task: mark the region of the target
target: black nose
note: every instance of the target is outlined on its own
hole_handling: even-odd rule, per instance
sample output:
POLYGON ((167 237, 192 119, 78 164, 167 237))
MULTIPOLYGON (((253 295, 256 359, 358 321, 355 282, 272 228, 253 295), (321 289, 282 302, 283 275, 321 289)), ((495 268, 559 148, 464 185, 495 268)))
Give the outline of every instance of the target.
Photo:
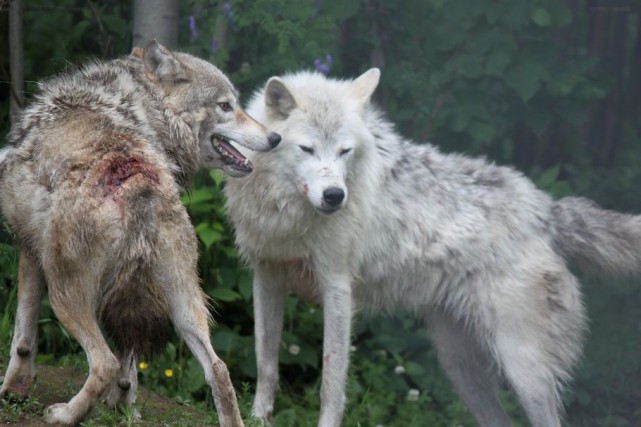
POLYGON ((281 142, 281 137, 279 134, 272 132, 270 132, 268 136, 268 141, 270 145, 274 148, 281 142))
POLYGON ((323 191, 323 197, 324 201, 328 203, 330 206, 335 207, 339 205, 343 201, 345 197, 345 193, 341 188, 335 187, 331 187, 323 191))

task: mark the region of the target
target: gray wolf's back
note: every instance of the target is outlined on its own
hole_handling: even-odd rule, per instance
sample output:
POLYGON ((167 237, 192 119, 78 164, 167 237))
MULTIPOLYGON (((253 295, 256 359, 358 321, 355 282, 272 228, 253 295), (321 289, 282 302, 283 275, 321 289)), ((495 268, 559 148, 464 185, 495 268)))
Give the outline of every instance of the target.
POLYGON ((97 280, 104 289, 100 309, 100 316, 106 331, 121 349, 133 349, 136 354, 154 352, 163 347, 168 337, 169 317, 167 304, 159 290, 154 287, 151 271, 159 256, 159 228, 172 228, 191 236, 188 220, 181 210, 173 207, 180 203, 170 164, 160 149, 150 142, 151 129, 144 121, 152 118, 135 109, 133 101, 135 83, 117 61, 115 68, 94 63, 71 74, 52 79, 42 85, 42 93, 11 133, 7 159, 2 164, 3 170, 14 169, 11 174, 4 173, 3 191, 18 204, 2 203, 5 216, 17 233, 21 243, 35 253, 47 254, 41 261, 55 263, 57 268, 75 268, 102 253, 97 280), (31 201, 23 195, 29 193, 37 195, 31 201))

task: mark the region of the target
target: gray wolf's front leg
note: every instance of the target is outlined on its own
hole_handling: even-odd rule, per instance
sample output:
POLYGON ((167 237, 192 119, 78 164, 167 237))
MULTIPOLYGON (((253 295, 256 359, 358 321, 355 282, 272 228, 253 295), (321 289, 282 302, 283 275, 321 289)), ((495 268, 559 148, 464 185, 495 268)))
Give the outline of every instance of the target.
POLYGON ((285 292, 283 286, 260 269, 256 267, 253 284, 257 367, 258 373, 257 388, 253 408, 253 415, 271 423, 273 415, 275 395, 278 388, 278 361, 283 322, 285 292))
POLYGON ((321 409, 319 427, 333 427, 340 426, 345 404, 345 384, 347 375, 350 341, 350 336, 352 309, 350 276, 346 274, 340 274, 325 271, 318 273, 319 281, 323 295, 324 325, 323 360, 321 395, 321 409))
POLYGON ((37 349, 37 325, 40 305, 45 285, 45 281, 39 265, 22 250, 20 257, 18 287, 18 301, 13 340, 11 347, 10 360, 0 392, 0 396, 9 393, 24 396, 28 395, 35 377, 35 360, 37 349))

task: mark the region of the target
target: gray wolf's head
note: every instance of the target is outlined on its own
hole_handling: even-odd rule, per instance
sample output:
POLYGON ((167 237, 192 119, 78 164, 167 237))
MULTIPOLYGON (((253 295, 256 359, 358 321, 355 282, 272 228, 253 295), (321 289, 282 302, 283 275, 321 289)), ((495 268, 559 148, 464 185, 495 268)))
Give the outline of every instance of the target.
POLYGON ((306 196, 316 210, 324 214, 332 214, 347 204, 348 196, 347 176, 354 172, 350 166, 363 152, 366 147, 361 143, 372 137, 364 121, 365 108, 379 81, 380 71, 374 67, 352 81, 345 81, 329 79, 318 73, 304 72, 269 79, 264 89, 255 95, 247 109, 253 115, 282 136, 282 142, 277 149, 261 158, 272 158, 279 163, 278 167, 292 172, 296 187, 306 196))
POLYGON ((251 163, 229 141, 233 141, 251 150, 266 151, 275 147, 280 141, 280 136, 272 132, 245 113, 241 106, 237 92, 227 77, 214 65, 188 54, 172 52, 157 42, 153 41, 144 49, 135 48, 131 54, 142 59, 147 78, 162 91, 165 103, 190 126, 198 140, 202 165, 208 167, 221 169, 232 176, 244 176, 252 171, 251 163))

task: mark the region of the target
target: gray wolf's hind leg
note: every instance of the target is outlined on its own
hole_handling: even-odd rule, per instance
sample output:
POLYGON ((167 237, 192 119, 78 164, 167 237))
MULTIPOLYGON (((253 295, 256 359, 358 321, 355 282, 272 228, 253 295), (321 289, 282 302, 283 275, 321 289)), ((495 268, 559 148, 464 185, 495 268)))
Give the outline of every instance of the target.
MULTIPOLYGON (((195 262, 190 256, 197 251, 188 251, 177 252, 178 256, 160 256, 162 263, 157 266, 158 277, 162 278, 160 284, 165 293, 170 306, 171 318, 177 333, 186 344, 203 368, 206 381, 211 388, 221 427, 240 427, 244 425, 239 410, 234 389, 225 363, 216 354, 211 344, 209 326, 210 317, 206 304, 206 297, 199 285, 196 273, 195 262)), ((174 246, 179 247, 180 242, 174 246)))
POLYGON ((51 305, 58 319, 66 329, 79 343, 86 352, 90 370, 88 378, 80 391, 67 403, 60 403, 49 406, 45 411, 45 421, 52 424, 75 425, 85 417, 95 405, 120 370, 120 364, 111 351, 98 325, 95 311, 92 304, 93 298, 91 291, 96 284, 70 276, 64 277, 59 271, 47 276, 51 305))
POLYGON ((35 360, 37 349, 37 327, 40 305, 45 285, 44 277, 38 264, 22 250, 20 257, 18 287, 18 301, 14 332, 10 353, 10 360, 0 392, 0 396, 9 393, 21 396, 27 396, 35 378, 35 360))
POLYGON ((234 427, 243 426, 234 391, 226 365, 217 355, 211 345, 208 322, 208 312, 204 303, 204 296, 199 300, 200 293, 194 293, 195 300, 172 308, 172 317, 177 333, 185 342, 203 368, 206 380, 212 389, 214 400, 222 427, 234 427))
POLYGON ((430 324, 432 331, 432 337, 436 347, 441 365, 454 385, 455 390, 482 427, 508 427, 512 425, 498 398, 498 381, 491 358, 480 346, 476 338, 471 336, 461 323, 442 313, 437 313, 430 317, 430 324))

